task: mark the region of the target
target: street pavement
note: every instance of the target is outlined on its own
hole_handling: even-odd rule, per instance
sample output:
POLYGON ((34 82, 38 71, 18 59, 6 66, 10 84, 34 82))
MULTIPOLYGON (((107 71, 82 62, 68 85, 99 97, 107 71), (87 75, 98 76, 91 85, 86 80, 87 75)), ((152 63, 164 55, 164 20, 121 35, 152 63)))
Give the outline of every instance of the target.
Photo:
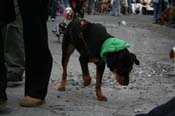
POLYGON ((7 107, 4 111, 0 111, 0 116, 133 116, 139 113, 145 113, 149 111, 154 107, 163 103, 164 103, 170 99, 175 95, 175 66, 170 60, 168 56, 170 48, 175 44, 175 30, 166 26, 162 26, 152 23, 154 18, 150 15, 133 15, 116 17, 112 16, 105 16, 85 15, 85 19, 89 21, 102 24, 106 27, 108 32, 113 35, 124 40, 130 44, 129 50, 137 55, 137 56, 140 61, 140 66, 134 65, 134 69, 131 73, 130 82, 129 86, 120 86, 115 80, 113 76, 110 71, 106 68, 104 75, 102 88, 103 94, 108 97, 108 101, 104 102, 97 101, 95 91, 95 65, 89 64, 90 69, 90 73, 92 77, 92 84, 88 87, 83 87, 83 83, 81 75, 81 71, 78 60, 79 54, 75 51, 71 57, 68 66, 68 76, 67 87, 65 92, 58 92, 57 89, 59 83, 61 79, 62 72, 61 61, 61 45, 58 41, 54 34, 52 33, 52 29, 59 23, 63 21, 63 16, 58 16, 56 20, 53 22, 49 20, 48 23, 48 27, 49 45, 53 58, 53 65, 50 82, 49 83, 48 93, 44 104, 38 107, 32 108, 27 108, 18 106, 18 100, 23 97, 24 93, 24 81, 20 83, 15 87, 7 87, 8 98, 7 107), (122 24, 122 20, 126 22, 126 24, 122 24))

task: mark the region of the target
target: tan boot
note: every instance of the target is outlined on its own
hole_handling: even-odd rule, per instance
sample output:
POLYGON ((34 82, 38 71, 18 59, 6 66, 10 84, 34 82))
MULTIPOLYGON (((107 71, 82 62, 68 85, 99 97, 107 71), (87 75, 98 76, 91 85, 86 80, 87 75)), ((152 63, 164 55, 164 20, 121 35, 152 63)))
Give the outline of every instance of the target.
POLYGON ((44 101, 40 99, 31 97, 29 96, 25 96, 25 97, 19 100, 19 105, 23 106, 24 107, 35 107, 40 105, 44 103, 44 101))

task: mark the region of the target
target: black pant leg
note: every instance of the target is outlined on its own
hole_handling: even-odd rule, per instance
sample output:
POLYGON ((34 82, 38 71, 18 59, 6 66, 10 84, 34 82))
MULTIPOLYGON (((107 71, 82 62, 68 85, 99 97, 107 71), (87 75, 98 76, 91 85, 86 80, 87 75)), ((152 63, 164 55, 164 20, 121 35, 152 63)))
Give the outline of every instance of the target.
POLYGON ((46 24, 48 13, 48 0, 18 0, 22 16, 23 22, 23 32, 25 48, 25 71, 26 75, 25 88, 25 95, 41 99, 44 99, 46 95, 47 91, 48 84, 52 66, 52 58, 48 45, 47 25, 46 24))
POLYGON ((147 115, 150 116, 168 116, 169 113, 170 116, 172 116, 170 115, 175 113, 175 97, 173 97, 173 98, 164 104, 161 105, 151 110, 147 115))
POLYGON ((5 64, 4 49, 4 40, 3 42, 5 35, 5 29, 6 25, 0 25, 0 100, 3 99, 1 100, 6 100, 7 99, 6 92, 7 83, 6 74, 7 71, 6 70, 5 64))

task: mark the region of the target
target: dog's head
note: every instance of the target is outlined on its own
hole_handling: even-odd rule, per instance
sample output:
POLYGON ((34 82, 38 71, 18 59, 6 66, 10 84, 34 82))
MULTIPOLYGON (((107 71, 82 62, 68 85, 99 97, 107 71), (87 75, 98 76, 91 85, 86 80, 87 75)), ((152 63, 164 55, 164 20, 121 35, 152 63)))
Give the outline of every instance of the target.
POLYGON ((111 71, 115 74, 116 78, 117 81, 122 85, 128 85, 129 83, 129 73, 130 73, 132 69, 134 64, 138 65, 140 64, 138 59, 137 59, 135 54, 131 53, 126 49, 124 50, 123 50, 119 52, 109 53, 107 56, 107 65, 111 71))
POLYGON ((64 18, 68 20, 71 20, 73 17, 73 11, 71 7, 66 7, 64 11, 64 18))

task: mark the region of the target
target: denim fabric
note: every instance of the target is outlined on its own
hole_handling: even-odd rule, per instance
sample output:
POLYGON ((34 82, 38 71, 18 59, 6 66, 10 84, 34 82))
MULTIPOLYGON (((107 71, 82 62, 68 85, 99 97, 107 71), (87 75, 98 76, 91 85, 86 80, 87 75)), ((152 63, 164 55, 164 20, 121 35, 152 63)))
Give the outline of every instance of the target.
POLYGON ((69 1, 70 0, 62 0, 62 2, 64 6, 65 7, 69 7, 70 6, 69 1))
POLYGON ((162 2, 158 2, 158 3, 153 2, 154 12, 153 10, 154 19, 157 23, 159 19, 162 12, 162 2))
POLYGON ((120 8, 120 0, 114 0, 113 4, 112 5, 112 15, 115 15, 117 12, 117 15, 121 15, 120 8))

